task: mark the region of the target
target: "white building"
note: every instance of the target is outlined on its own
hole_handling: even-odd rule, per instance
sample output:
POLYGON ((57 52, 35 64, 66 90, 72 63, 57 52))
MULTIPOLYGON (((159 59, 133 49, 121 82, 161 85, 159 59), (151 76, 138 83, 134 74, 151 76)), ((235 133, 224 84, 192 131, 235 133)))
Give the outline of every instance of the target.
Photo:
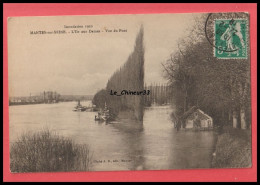
POLYGON ((184 119, 184 123, 183 127, 188 129, 189 128, 196 128, 205 129, 209 129, 213 128, 213 121, 212 117, 211 117, 198 108, 192 107, 191 109, 187 111, 184 119))

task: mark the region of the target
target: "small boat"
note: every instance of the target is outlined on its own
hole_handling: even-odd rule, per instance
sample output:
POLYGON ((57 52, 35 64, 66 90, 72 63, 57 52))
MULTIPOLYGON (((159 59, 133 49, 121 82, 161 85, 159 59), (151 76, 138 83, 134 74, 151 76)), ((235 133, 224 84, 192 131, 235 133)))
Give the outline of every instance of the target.
POLYGON ((82 106, 80 103, 80 100, 78 100, 78 103, 76 107, 75 107, 73 111, 81 112, 86 111, 87 107, 86 106, 82 106))
POLYGON ((111 117, 109 111, 109 110, 106 105, 106 101, 105 103, 105 105, 104 109, 99 111, 97 117, 95 114, 95 120, 98 121, 108 121, 111 117))

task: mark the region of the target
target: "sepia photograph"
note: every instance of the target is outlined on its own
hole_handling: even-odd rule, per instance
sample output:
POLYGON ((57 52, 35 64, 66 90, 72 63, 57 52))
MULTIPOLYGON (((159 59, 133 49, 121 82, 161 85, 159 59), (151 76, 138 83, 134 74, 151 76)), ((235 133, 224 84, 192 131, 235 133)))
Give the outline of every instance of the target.
POLYGON ((207 169, 252 168, 252 127, 250 53, 250 14, 245 12, 224 12, 222 13, 190 13, 99 15, 37 16, 9 17, 7 22, 8 66, 10 173, 102 171, 171 170, 176 169, 207 169))

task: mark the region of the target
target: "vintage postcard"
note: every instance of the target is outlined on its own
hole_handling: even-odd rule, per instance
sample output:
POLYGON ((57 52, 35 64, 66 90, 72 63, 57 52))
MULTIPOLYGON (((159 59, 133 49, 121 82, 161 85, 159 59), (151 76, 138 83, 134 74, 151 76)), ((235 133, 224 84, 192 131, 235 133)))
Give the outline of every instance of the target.
POLYGON ((10 171, 14 173, 35 172, 93 171, 151 170, 229 168, 251 168, 251 104, 249 22, 249 14, 244 12, 224 13, 158 14, 121 15, 12 17, 8 17, 8 71, 9 103, 10 157, 10 171))

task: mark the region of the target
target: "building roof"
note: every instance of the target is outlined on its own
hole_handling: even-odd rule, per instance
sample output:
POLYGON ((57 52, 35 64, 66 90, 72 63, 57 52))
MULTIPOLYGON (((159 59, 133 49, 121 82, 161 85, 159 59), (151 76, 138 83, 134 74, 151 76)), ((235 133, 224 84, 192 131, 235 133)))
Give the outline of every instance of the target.
POLYGON ((194 115, 193 113, 197 111, 198 113, 198 118, 202 120, 211 119, 212 119, 212 118, 201 110, 199 109, 195 106, 192 107, 187 111, 183 114, 182 119, 188 119, 186 118, 193 119, 194 119, 194 115))
POLYGON ((186 119, 187 118, 198 109, 196 106, 194 106, 192 107, 181 116, 182 119, 186 119))
POLYGON ((211 117, 207 114, 201 110, 199 108, 198 110, 201 114, 198 115, 202 115, 203 119, 212 119, 212 117, 211 117))

